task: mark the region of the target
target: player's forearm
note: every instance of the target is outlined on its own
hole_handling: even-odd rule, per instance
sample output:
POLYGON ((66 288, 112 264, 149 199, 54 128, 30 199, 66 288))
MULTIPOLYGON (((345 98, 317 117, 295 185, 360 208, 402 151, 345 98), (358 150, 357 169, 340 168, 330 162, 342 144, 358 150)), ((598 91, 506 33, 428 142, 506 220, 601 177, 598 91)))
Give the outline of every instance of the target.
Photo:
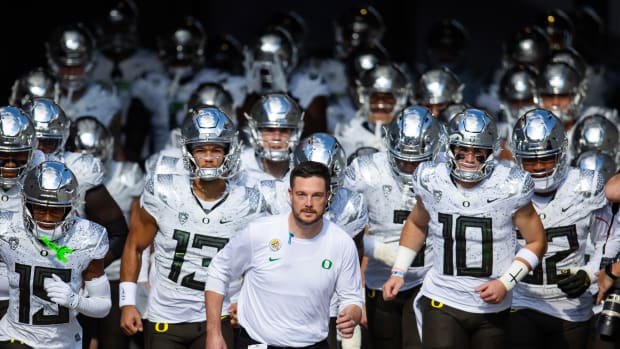
POLYGON ((224 295, 213 291, 205 291, 205 299, 207 318, 207 333, 213 333, 214 330, 216 334, 221 334, 221 312, 223 304, 224 295))
POLYGON ((418 252, 422 249, 426 237, 425 233, 426 227, 420 227, 409 219, 407 219, 404 224, 399 243, 399 245, 406 247, 417 252, 418 252))
POLYGON ((620 200, 620 174, 615 174, 615 175, 611 177, 605 186, 605 195, 607 199, 611 202, 619 202, 620 200))
POLYGON ((142 250, 129 238, 122 253, 121 262, 120 281, 131 282, 137 282, 138 277, 141 266, 142 254, 142 250))

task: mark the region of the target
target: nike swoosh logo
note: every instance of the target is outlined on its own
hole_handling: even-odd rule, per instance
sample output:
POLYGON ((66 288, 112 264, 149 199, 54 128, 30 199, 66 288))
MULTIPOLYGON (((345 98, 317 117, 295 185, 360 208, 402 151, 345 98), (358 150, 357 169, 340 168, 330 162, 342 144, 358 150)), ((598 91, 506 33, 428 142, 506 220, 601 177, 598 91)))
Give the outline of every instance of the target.
POLYGON ((232 222, 232 220, 222 219, 220 219, 220 224, 224 224, 232 222))
POLYGON ((278 260, 282 258, 278 258, 270 257, 268 258, 269 262, 277 261, 278 260))
POLYGON ((487 199, 487 203, 491 203, 499 199, 500 198, 497 198, 493 199, 487 199))
POLYGON ((561 208, 562 213, 566 212, 571 206, 572 208, 572 205, 569 206, 565 208, 561 208))

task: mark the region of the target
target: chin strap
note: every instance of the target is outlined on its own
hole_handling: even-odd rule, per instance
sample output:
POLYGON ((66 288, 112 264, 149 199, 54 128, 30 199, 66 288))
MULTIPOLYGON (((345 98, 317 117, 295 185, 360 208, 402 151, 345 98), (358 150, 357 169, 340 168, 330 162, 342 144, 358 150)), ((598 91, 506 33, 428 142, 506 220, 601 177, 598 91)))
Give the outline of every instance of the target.
POLYGON ((39 239, 46 245, 46 246, 54 251, 57 259, 63 263, 67 263, 68 261, 67 256, 66 258, 65 254, 70 254, 74 251, 66 246, 59 246, 45 237, 44 236, 39 239))

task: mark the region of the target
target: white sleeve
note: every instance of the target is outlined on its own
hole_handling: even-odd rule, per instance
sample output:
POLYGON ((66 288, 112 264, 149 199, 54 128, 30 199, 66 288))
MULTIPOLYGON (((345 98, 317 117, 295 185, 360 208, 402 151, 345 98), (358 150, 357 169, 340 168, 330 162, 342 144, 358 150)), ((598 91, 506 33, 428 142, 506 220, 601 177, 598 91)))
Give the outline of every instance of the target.
POLYGON ((85 282, 85 289, 88 297, 79 296, 79 300, 75 310, 87 316, 95 318, 103 318, 109 313, 111 306, 111 296, 110 285, 107 277, 104 273, 101 277, 95 278, 85 282))
POLYGON ((343 246, 342 262, 342 266, 336 282, 336 292, 339 302, 339 311, 340 311, 350 304, 358 305, 362 311, 364 302, 362 295, 362 288, 361 275, 359 261, 355 246, 352 240, 347 241, 348 246, 343 246))
POLYGON ((218 252, 209 265, 207 280, 205 284, 205 291, 212 291, 226 296, 231 281, 240 278, 248 268, 250 264, 252 256, 252 247, 250 229, 247 227, 232 237, 223 249, 218 252))

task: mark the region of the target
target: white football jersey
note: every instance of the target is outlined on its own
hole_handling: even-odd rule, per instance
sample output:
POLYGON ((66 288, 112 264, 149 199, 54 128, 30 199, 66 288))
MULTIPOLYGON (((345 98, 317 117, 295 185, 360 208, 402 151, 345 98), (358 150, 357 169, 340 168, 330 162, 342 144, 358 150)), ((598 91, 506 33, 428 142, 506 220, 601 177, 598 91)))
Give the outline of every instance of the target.
POLYGON ((58 103, 65 113, 67 117, 73 120, 81 116, 93 116, 107 127, 110 127, 111 122, 115 116, 122 114, 122 100, 114 88, 107 87, 99 83, 90 83, 81 97, 76 100, 69 100, 67 96, 61 95, 58 103))
POLYGON ((343 95, 342 97, 330 99, 328 102, 327 111, 327 124, 328 132, 336 134, 335 133, 337 125, 346 123, 354 118, 357 112, 357 109, 350 97, 343 95))
MULTIPOLYGON (((147 313, 149 321, 170 323, 199 322, 205 321, 204 286, 208 272, 208 266, 211 260, 236 232, 246 226, 248 222, 264 214, 264 200, 258 191, 251 188, 228 184, 225 196, 211 210, 203 208, 191 189, 191 178, 185 175, 161 174, 156 172, 147 178, 146 183, 141 199, 141 205, 157 221, 158 231, 155 237, 151 281, 152 287, 150 293, 147 313)), ((222 313, 227 314, 230 294, 228 294, 222 313)))
POLYGON ((483 301, 475 289, 484 283, 500 277, 509 267, 514 259, 517 243, 512 217, 516 211, 530 203, 533 192, 533 182, 527 172, 496 163, 492 174, 470 189, 456 187, 446 163, 433 161, 421 163, 414 173, 414 191, 422 201, 430 217, 427 235, 427 244, 433 245, 433 262, 422 286, 421 293, 425 296, 466 312, 477 313, 497 312, 507 309, 511 303, 511 292, 498 304, 490 304, 483 301))
POLYGON ((301 108, 307 109, 315 98, 323 96, 326 97, 329 95, 329 90, 325 81, 318 72, 311 69, 300 68, 294 71, 289 78, 288 87, 288 93, 297 100, 301 108))
POLYGON ((334 134, 341 144, 347 156, 353 153, 360 147, 372 147, 381 151, 386 149, 383 134, 383 126, 379 123, 375 124, 374 131, 371 131, 368 125, 368 119, 362 116, 363 110, 358 110, 354 118, 338 124, 335 126, 334 134))
MULTIPOLYGON (((396 252, 404 223, 415 203, 415 195, 411 188, 405 185, 393 172, 386 152, 379 152, 373 154, 363 155, 353 160, 347 168, 344 186, 363 195, 368 208, 369 228, 368 233, 370 237, 388 245, 396 252)), ((429 244, 419 255, 408 270, 405 276, 405 283, 401 289, 405 290, 410 289, 421 283, 430 266, 432 251, 429 244)), ((365 273, 365 279, 366 289, 381 290, 384 283, 389 279, 392 266, 377 260, 368 255, 368 263, 365 273)))
MULTIPOLYGON (((592 316, 592 298, 590 292, 585 292, 581 297, 570 299, 557 287, 557 282, 569 275, 568 271, 572 268, 584 268, 590 276, 590 280, 596 280, 594 273, 599 270, 602 252, 607 236, 612 217, 610 206, 607 203, 604 192, 604 181, 598 173, 592 171, 569 168, 567 177, 559 187, 553 199, 544 206, 532 200, 545 228, 548 245, 547 251, 538 266, 532 271, 515 287, 514 291, 512 307, 516 309, 528 308, 569 321, 585 321, 592 316), (586 265, 586 242, 589 238, 595 247, 595 252, 586 265)), ((525 244, 524 240, 518 240, 521 245, 525 244)))
POLYGON ((119 77, 113 77, 114 69, 114 62, 99 51, 96 51, 96 64, 91 74, 92 78, 96 81, 99 81, 109 85, 114 85, 118 94, 121 99, 123 114, 123 125, 125 121, 131 97, 130 92, 131 83, 140 76, 150 71, 162 72, 164 67, 156 52, 142 48, 138 48, 132 55, 124 59, 119 63, 117 68, 120 73, 119 77))
POLYGON ((332 58, 326 59, 313 59, 314 64, 325 81, 329 90, 330 95, 338 97, 346 94, 348 83, 346 73, 346 65, 340 60, 332 58))
POLYGON ((263 196, 267 205, 267 210, 272 214, 277 214, 290 212, 291 206, 288 190, 290 186, 290 170, 281 178, 276 178, 263 170, 260 157, 256 156, 253 148, 248 147, 241 151, 240 169, 239 173, 234 177, 234 181, 240 185, 256 188, 263 196))
POLYGON ((68 283, 74 292, 78 293, 83 283, 82 274, 92 260, 103 259, 108 250, 107 232, 104 227, 90 221, 75 217, 66 234, 54 243, 66 247, 72 251, 65 254, 66 261, 61 261, 61 255, 57 256, 26 229, 22 214, 5 211, 0 214, 0 255, 7 264, 10 290, 9 308, 6 315, 0 321, 0 341, 19 340, 32 347, 39 348, 82 348, 82 330, 76 318, 77 312, 51 302, 44 289, 45 280, 55 274, 68 283))
MULTIPOLYGON (((23 205, 22 196, 21 185, 14 185, 14 186, 6 190, 0 187, 0 199, 1 203, 0 207, 0 211, 6 211, 21 214, 23 205)), ((9 289, 7 280, 8 276, 8 271, 4 262, 5 261, 0 260, 0 300, 5 300, 9 299, 9 289)))

